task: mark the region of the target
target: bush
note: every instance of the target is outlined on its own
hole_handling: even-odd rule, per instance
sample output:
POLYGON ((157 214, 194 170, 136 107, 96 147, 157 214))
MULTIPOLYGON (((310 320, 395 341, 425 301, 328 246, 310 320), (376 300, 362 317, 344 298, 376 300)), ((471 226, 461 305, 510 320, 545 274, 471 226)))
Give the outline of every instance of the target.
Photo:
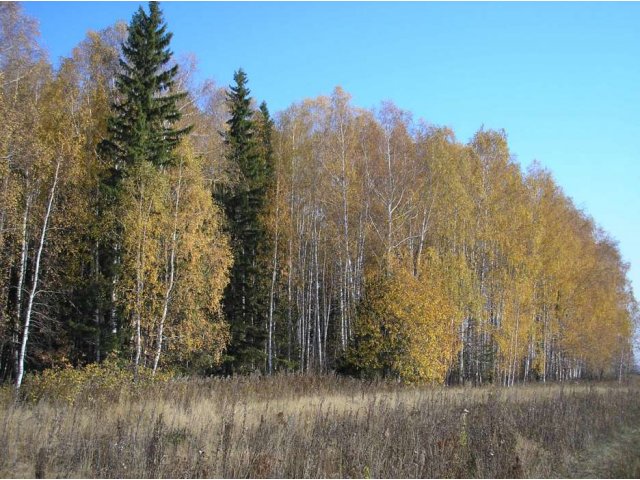
POLYGON ((68 366, 44 370, 43 372, 27 375, 20 392, 21 398, 27 402, 36 403, 43 399, 71 404, 75 404, 80 401, 92 404, 101 400, 117 400, 123 392, 135 393, 142 388, 157 382, 165 382, 172 378, 172 373, 157 373, 153 378, 151 369, 144 367, 139 367, 137 381, 134 382, 134 373, 132 369, 115 360, 110 359, 100 363, 93 363, 80 368, 75 368, 68 366))

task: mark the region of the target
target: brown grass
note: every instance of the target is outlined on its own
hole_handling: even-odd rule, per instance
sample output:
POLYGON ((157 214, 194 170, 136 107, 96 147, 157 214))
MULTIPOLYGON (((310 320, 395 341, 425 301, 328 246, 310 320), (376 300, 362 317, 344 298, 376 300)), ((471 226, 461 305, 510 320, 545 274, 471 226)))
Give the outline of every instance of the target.
POLYGON ((0 477, 286 477, 517 477, 567 476, 590 471, 604 477, 629 470, 622 454, 632 446, 629 428, 640 429, 640 389, 637 384, 532 385, 507 389, 483 388, 408 387, 389 382, 365 382, 339 377, 278 376, 269 378, 187 379, 134 388, 125 385, 119 390, 84 392, 74 400, 46 397, 35 403, 5 401, 0 408, 0 477), (607 445, 607 460, 599 462, 593 460, 602 445, 607 445), (588 467, 592 460, 601 470, 588 467))

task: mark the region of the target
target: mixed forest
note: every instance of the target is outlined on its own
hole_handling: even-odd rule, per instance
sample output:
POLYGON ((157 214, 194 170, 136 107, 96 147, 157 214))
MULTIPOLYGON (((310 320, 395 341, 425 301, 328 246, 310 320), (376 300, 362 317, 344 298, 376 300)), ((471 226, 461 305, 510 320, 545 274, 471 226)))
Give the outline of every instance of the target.
POLYGON ((0 13, 0 380, 20 386, 26 375, 49 369, 112 362, 154 376, 158 370, 193 375, 299 372, 397 378, 409 383, 513 383, 622 375, 633 366, 633 336, 639 313, 616 242, 564 193, 549 171, 536 163, 525 171, 510 152, 505 131, 480 129, 467 144, 459 141, 451 130, 422 121, 387 101, 372 111, 352 105, 349 94, 337 86, 330 95, 301 101, 272 116, 266 103, 251 97, 249 77, 239 68, 229 88, 195 78, 195 59, 174 57, 170 47, 172 35, 156 2, 135 12, 130 22, 91 32, 55 69, 38 42, 37 25, 16 3, 1 2, 0 13))

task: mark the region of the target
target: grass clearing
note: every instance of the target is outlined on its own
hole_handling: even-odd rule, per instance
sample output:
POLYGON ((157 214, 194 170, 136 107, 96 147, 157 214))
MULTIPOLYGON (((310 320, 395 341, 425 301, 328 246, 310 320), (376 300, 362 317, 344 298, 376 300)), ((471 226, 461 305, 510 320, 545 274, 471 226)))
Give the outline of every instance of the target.
POLYGON ((590 476, 609 477, 637 471, 637 464, 624 461, 636 448, 640 422, 640 389, 637 384, 540 384, 509 388, 479 387, 410 387, 391 382, 365 382, 339 377, 290 376, 220 379, 184 379, 105 391, 79 391, 77 398, 44 396, 37 401, 15 404, 6 398, 0 407, 0 477, 9 477, 267 477, 486 477, 525 477, 590 476))

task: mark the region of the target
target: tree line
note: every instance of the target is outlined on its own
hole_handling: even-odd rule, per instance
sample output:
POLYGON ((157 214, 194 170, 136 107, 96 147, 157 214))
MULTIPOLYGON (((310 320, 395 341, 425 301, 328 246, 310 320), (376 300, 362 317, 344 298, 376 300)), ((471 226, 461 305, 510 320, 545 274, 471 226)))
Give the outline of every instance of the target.
POLYGON ((450 129, 429 124, 388 102, 373 110, 358 109, 339 86, 328 96, 304 100, 271 117, 267 106, 252 99, 245 71, 238 70, 229 89, 194 79, 195 59, 175 59, 170 49, 171 36, 157 2, 135 12, 128 26, 120 23, 88 35, 55 70, 39 44, 36 24, 14 3, 0 3, 0 115, 4 120, 0 135, 0 377, 19 386, 26 373, 63 365, 78 366, 113 358, 138 368, 166 368, 189 374, 222 374, 335 371, 362 376, 391 376, 410 382, 494 382, 507 385, 530 380, 561 380, 591 376, 622 376, 633 364, 632 341, 638 310, 616 242, 566 196, 548 171, 536 163, 524 172, 510 153, 505 132, 480 129, 468 143, 459 142, 450 129))

